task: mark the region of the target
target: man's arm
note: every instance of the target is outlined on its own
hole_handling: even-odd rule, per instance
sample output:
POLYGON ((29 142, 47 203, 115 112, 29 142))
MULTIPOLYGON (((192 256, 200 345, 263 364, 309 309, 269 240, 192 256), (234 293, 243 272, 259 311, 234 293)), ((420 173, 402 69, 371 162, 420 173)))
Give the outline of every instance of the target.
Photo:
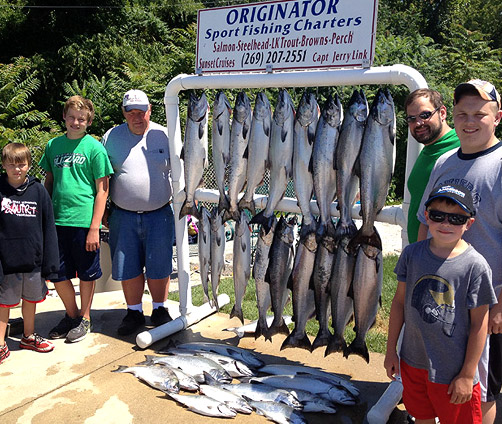
POLYGON ((53 173, 49 171, 47 171, 44 183, 44 186, 48 192, 51 197, 52 197, 53 187, 54 180, 53 173))
POLYGON ((104 212, 109 189, 109 176, 104 176, 106 177, 98 178, 95 182, 97 191, 94 202, 93 214, 90 227, 88 233, 86 240, 86 251, 96 251, 100 245, 100 238, 99 231, 101 222, 104 212))
POLYGON ((489 312, 488 333, 491 334, 498 334, 502 333, 502 291, 498 298, 498 303, 491 308, 489 312))
POLYGON ((486 341, 488 325, 488 305, 483 305, 470 310, 470 318, 471 322, 466 352, 463 365, 460 372, 449 385, 448 392, 451 396, 450 402, 454 404, 461 404, 470 400, 472 396, 473 385, 473 381, 479 361, 485 345, 486 341))
POLYGON ((399 374, 399 359, 397 353, 397 343, 404 321, 404 305, 406 286, 404 282, 398 282, 396 292, 391 305, 389 321, 387 346, 386 357, 385 355, 384 364, 388 377, 395 381, 395 375, 399 374))
POLYGON ((421 222, 419 228, 418 232, 417 241, 422 241, 426 239, 427 239, 428 233, 428 226, 422 223, 421 222))

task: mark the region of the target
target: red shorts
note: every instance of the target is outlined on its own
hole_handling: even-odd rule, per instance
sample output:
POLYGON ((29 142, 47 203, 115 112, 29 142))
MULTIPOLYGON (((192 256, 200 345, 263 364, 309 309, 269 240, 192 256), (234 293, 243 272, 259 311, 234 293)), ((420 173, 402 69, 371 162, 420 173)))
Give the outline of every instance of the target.
POLYGON ((462 404, 454 404, 450 403, 450 396, 447 392, 449 385, 430 382, 428 379, 428 371, 412 367, 401 360, 401 375, 403 386, 403 402, 408 413, 414 417, 423 420, 431 419, 438 417, 442 424, 482 424, 481 399, 481 393, 479 383, 474 386, 471 400, 462 404))

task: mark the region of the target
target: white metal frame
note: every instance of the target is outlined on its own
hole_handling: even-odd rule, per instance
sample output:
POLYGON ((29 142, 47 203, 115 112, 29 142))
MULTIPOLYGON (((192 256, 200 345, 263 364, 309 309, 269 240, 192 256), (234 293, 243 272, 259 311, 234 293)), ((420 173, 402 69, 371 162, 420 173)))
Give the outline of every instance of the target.
MULTIPOLYGON (((374 67, 362 69, 311 70, 274 73, 265 73, 193 75, 181 74, 171 80, 166 88, 164 98, 171 158, 173 192, 177 254, 178 277, 180 300, 180 314, 184 316, 193 310, 190 287, 188 234, 185 218, 178 220, 179 213, 183 201, 184 173, 180 157, 182 141, 179 113, 179 92, 183 90, 198 89, 232 89, 286 87, 304 87, 381 84, 406 85, 411 92, 419 88, 427 88, 426 80, 418 71, 408 66, 398 64, 390 66, 374 67)), ((377 217, 379 221, 401 225, 403 244, 407 241, 406 224, 410 196, 406 186, 409 174, 422 147, 408 134, 408 141, 403 206, 385 207, 377 217)), ((218 192, 214 190, 199 189, 195 195, 198 200, 218 203, 218 192)), ((289 212, 300 212, 295 199, 283 199, 278 206, 278 210, 289 212)), ((266 196, 255 195, 256 200, 262 208, 266 203, 266 196)), ((333 216, 338 216, 334 203, 331 211, 333 216)), ((359 208, 354 207, 353 216, 358 217, 359 208)), ((311 206, 316 207, 315 202, 311 206)))

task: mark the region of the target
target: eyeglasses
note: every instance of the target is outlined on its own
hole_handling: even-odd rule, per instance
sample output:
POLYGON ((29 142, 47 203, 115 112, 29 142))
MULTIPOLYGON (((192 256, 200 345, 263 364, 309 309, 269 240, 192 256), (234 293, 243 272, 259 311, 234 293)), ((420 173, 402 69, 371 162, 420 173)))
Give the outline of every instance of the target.
POLYGON ((436 210, 429 210, 428 213, 429 218, 434 222, 441 223, 447 218, 449 223, 453 225, 461 225, 465 224, 470 217, 466 215, 453 213, 448 213, 436 210))
MULTIPOLYGON (((439 107, 431 111, 427 111, 421 112, 418 116, 422 121, 426 121, 430 119, 441 107, 439 107)), ((416 122, 417 118, 417 116, 406 116, 406 119, 407 123, 412 123, 416 122)))

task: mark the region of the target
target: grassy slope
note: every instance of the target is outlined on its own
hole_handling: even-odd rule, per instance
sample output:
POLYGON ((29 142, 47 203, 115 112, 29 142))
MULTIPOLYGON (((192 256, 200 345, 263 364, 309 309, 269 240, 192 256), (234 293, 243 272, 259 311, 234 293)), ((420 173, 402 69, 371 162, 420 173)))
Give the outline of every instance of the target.
MULTIPOLYGON (((391 302, 394 294, 397 282, 393 271, 398 258, 397 254, 384 257, 384 272, 381 305, 374 327, 369 332, 366 340, 370 351, 384 353, 385 350, 388 320, 391 302)), ((251 279, 247 287, 246 294, 243 301, 244 318, 255 321, 258 317, 258 311, 256 305, 256 298, 254 280, 251 279)), ((219 287, 219 293, 227 293, 230 298, 230 303, 221 308, 220 312, 229 314, 235 301, 234 295, 233 280, 230 278, 223 278, 219 287)), ((203 302, 203 294, 202 285, 192 287, 192 301, 195 306, 200 306, 203 302)), ((318 329, 318 323, 314 320, 310 320, 307 325, 307 331, 310 336, 316 336, 318 329)), ((352 328, 352 324, 348 324, 345 333, 345 338, 348 343, 356 336, 352 328)), ((283 314, 292 316, 292 304, 288 303, 283 314)), ((170 293, 169 299, 179 301, 178 293, 170 293)), ((294 328, 294 324, 291 324, 290 328, 294 328)))

